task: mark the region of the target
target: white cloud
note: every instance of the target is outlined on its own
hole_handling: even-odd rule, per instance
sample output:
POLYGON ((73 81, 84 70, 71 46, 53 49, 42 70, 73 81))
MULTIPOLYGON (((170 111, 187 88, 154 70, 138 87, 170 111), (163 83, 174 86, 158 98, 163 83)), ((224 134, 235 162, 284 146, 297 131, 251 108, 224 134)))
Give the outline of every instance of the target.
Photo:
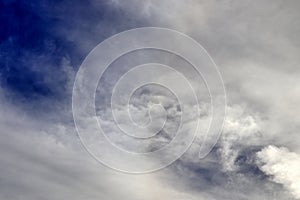
MULTIPOLYGON (((238 105, 229 107, 220 148, 221 161, 214 161, 213 166, 223 165, 224 171, 232 171, 236 170, 235 161, 240 151, 247 146, 268 144, 272 142, 289 144, 293 152, 299 145, 299 137, 296 132, 299 119, 299 110, 297 105, 299 101, 299 71, 297 67, 299 62, 299 36, 299 19, 299 9, 292 2, 278 1, 271 2, 263 1, 259 3, 250 1, 183 1, 171 2, 137 1, 133 0, 128 3, 114 1, 116 6, 140 18, 146 18, 152 25, 172 28, 188 33, 203 44, 220 67, 227 89, 229 103, 238 105), (249 113, 247 106, 259 114, 249 113), (290 129, 287 135, 283 135, 282 130, 290 129), (241 106, 245 102, 245 107, 241 106)), ((51 122, 37 121, 10 107, 0 104, 1 146, 0 169, 0 197, 4 199, 41 199, 44 192, 51 193, 48 199, 177 199, 238 199, 274 199, 270 193, 274 190, 272 183, 264 183, 242 175, 234 181, 230 180, 231 189, 204 181, 192 172, 192 186, 200 184, 200 189, 181 187, 186 184, 184 178, 176 179, 177 173, 170 175, 164 171, 143 176, 133 176, 115 173, 96 163, 81 148, 81 144, 74 137, 74 130, 69 124, 62 122, 58 125, 51 122), (212 186, 213 190, 206 192, 204 188, 212 186), (271 192, 264 187, 270 186, 271 192)), ((270 146, 258 153, 261 170, 272 176, 275 182, 283 184, 295 197, 299 197, 299 155, 288 151, 287 149, 270 146)), ((101 23, 94 29, 90 26, 82 31, 65 34, 72 40, 76 37, 82 52, 86 52, 100 41, 95 36, 99 34, 108 35, 112 32, 102 27, 114 26, 107 22, 101 23)), ((188 168, 191 163, 206 168, 210 168, 198 161, 199 142, 181 159, 188 168)), ((207 116, 203 116, 201 127, 207 126, 207 116)), ((121 137, 115 137, 117 142, 129 144, 121 137)), ((171 121, 168 128, 173 129, 175 121, 171 121)), ((194 119, 192 107, 188 107, 191 111, 191 120, 194 119)), ((112 125, 107 121, 107 127, 112 131, 112 125)), ((173 115, 177 115, 175 107, 172 111, 173 115)), ((168 74, 161 78, 171 78, 168 74)), ((289 199, 283 195, 281 199, 289 199)), ((195 81, 197 85, 201 81, 195 81)), ((183 177, 189 176, 185 173, 183 177)))
POLYGON ((262 121, 258 116, 251 114, 246 110, 245 106, 233 105, 227 107, 227 115, 225 121, 222 135, 219 142, 220 147, 218 151, 221 158, 221 162, 224 171, 235 171, 239 167, 235 165, 236 160, 239 155, 240 151, 244 148, 248 146, 255 145, 260 145, 265 142, 262 133, 261 135, 262 128, 261 123, 262 125, 262 121))
POLYGON ((300 199, 300 155, 293 152, 290 152, 287 148, 281 147, 272 146, 268 146, 263 149, 257 153, 257 160, 261 170, 268 175, 271 176, 274 182, 282 184, 295 198, 300 199))
POLYGON ((13 107, 8 103, 1 102, 4 98, 0 98, 0 137, 0 150, 1 154, 0 159, 0 199, 6 199, 10 200, 19 199, 30 199, 34 200, 38 199, 53 200, 70 199, 74 200, 85 199, 91 200, 106 199, 125 199, 136 200, 143 199, 147 200, 158 199, 199 199, 193 194, 189 194, 186 190, 178 191, 167 181, 172 178, 167 171, 141 175, 133 175, 121 173, 108 168, 97 162, 84 150, 77 137, 73 126, 64 121, 57 123, 40 119, 36 119, 29 115, 24 114, 21 110, 13 107))

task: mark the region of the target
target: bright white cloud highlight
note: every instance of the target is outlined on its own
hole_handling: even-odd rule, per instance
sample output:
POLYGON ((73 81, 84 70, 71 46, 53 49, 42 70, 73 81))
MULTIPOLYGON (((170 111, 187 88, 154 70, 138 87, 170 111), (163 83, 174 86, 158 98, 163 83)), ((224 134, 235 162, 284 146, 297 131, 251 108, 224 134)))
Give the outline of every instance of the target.
POLYGON ((279 148, 274 146, 269 146, 257 153, 257 157, 260 168, 263 172, 272 177, 272 179, 274 182, 282 184, 296 199, 300 199, 300 155, 290 151, 286 148, 282 147, 279 148))

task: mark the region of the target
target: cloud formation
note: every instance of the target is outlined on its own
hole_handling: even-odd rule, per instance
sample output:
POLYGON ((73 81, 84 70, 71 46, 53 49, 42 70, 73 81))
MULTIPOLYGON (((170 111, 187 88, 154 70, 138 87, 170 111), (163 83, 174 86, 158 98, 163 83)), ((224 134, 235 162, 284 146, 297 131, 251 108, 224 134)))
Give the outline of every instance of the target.
POLYGON ((257 161, 260 168, 263 172, 270 176, 272 181, 283 185, 296 199, 300 199, 300 155, 296 153, 290 151, 286 148, 273 146, 269 145, 271 146, 266 147, 257 153, 257 161))
MULTIPOLYGON (((0 198, 9 200, 22 199, 49 199, 53 200, 68 199, 134 199, 217 199, 265 199, 269 200, 278 199, 292 200, 299 197, 299 123, 300 82, 299 59, 300 48, 299 43, 299 1, 267 0, 256 2, 250 0, 210 1, 187 0, 174 2, 163 0, 158 2, 151 0, 140 1, 134 0, 125 1, 117 0, 100 1, 96 0, 84 1, 57 1, 21 2, 12 0, 0 3, 0 21, 6 28, 0 30, 0 77, 1 81, 0 98, 0 198), (221 71, 227 91, 228 103, 227 116, 222 137, 208 157, 203 160, 197 158, 204 131, 200 133, 187 153, 170 167, 154 174, 139 176, 132 176, 112 171, 94 161, 83 149, 76 135, 71 115, 70 96, 75 73, 82 60, 92 48, 104 39, 123 30, 149 25, 172 28, 188 34, 202 44, 214 59, 221 71)), ((191 79, 202 101, 200 125, 202 131, 208 126, 209 112, 209 100, 205 86, 201 79, 193 79, 193 73, 182 60, 160 52, 150 52, 143 51, 118 61, 111 68, 96 102, 99 107, 98 114, 102 118, 110 136, 118 144, 143 151, 156 149, 168 143, 176 129, 180 110, 173 99, 166 95, 165 91, 149 89, 138 91, 132 99, 132 113, 136 121, 147 122, 147 102, 161 102, 167 109, 170 115, 166 127, 167 131, 162 133, 152 141, 143 142, 135 146, 119 133, 106 109, 110 105, 108 90, 126 69, 125 64, 132 66, 137 63, 151 61, 150 57, 186 72, 191 79)), ((162 74, 160 78, 173 80, 175 88, 181 86, 171 74, 162 74)), ((195 120, 193 105, 188 105, 190 120, 195 120)))

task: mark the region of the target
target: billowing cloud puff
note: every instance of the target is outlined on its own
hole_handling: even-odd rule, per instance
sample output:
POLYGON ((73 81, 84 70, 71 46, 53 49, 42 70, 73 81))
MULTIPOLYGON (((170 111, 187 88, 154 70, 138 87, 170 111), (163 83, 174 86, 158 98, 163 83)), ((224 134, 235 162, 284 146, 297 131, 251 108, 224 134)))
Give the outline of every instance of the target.
POLYGON ((275 146, 268 146, 257 153, 257 160, 260 168, 263 172, 272 177, 272 179, 274 182, 282 184, 296 199, 300 199, 300 155, 290 151, 286 148, 282 147, 279 148, 275 146))

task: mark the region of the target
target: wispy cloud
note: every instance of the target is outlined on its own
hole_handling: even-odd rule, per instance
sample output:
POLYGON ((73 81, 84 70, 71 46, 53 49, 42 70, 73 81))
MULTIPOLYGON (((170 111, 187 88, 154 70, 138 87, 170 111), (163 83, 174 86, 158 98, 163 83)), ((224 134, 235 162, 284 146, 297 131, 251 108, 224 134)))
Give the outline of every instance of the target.
MULTIPOLYGON (((299 110, 299 61, 300 6, 299 1, 237 1, 197 1, 191 0, 171 2, 163 0, 158 2, 150 0, 142 1, 131 0, 127 1, 56 1, 22 2, 13 0, 0 2, 0 21, 2 28, 0 32, 0 138, 0 199, 7 199, 148 199, 300 199, 299 178, 299 110), (149 102, 161 102, 169 113, 166 129, 153 140, 136 144, 125 138, 116 126, 108 109, 111 90, 120 75, 134 65, 154 59, 182 70, 188 75, 201 99, 200 132, 193 145, 177 162, 165 169, 154 174, 134 176, 113 171, 99 164, 84 151, 77 136, 72 119, 71 102, 72 87, 76 71, 86 55, 100 42, 112 35, 121 31, 142 26, 155 26, 172 28, 190 35, 204 46, 218 65, 225 83, 228 101, 227 115, 222 136, 213 151, 203 160, 198 159, 199 148, 210 117, 209 106, 209 96, 201 78, 193 78, 194 70, 187 70, 188 65, 175 56, 166 53, 145 51, 129 54, 112 64, 105 75, 106 80, 100 80, 96 96, 97 113, 102 120, 110 138, 123 147, 144 151, 157 149, 170 141, 178 125, 178 119, 181 113, 175 98, 165 91, 157 88, 144 88, 137 92, 131 102, 135 121, 144 121, 148 120, 147 111, 149 102)), ((162 74, 155 78, 174 80, 174 87, 182 87, 171 74, 162 74)), ((185 105, 188 112, 190 121, 196 120, 193 105, 185 105)), ((118 111, 127 114, 125 107, 118 111)))

